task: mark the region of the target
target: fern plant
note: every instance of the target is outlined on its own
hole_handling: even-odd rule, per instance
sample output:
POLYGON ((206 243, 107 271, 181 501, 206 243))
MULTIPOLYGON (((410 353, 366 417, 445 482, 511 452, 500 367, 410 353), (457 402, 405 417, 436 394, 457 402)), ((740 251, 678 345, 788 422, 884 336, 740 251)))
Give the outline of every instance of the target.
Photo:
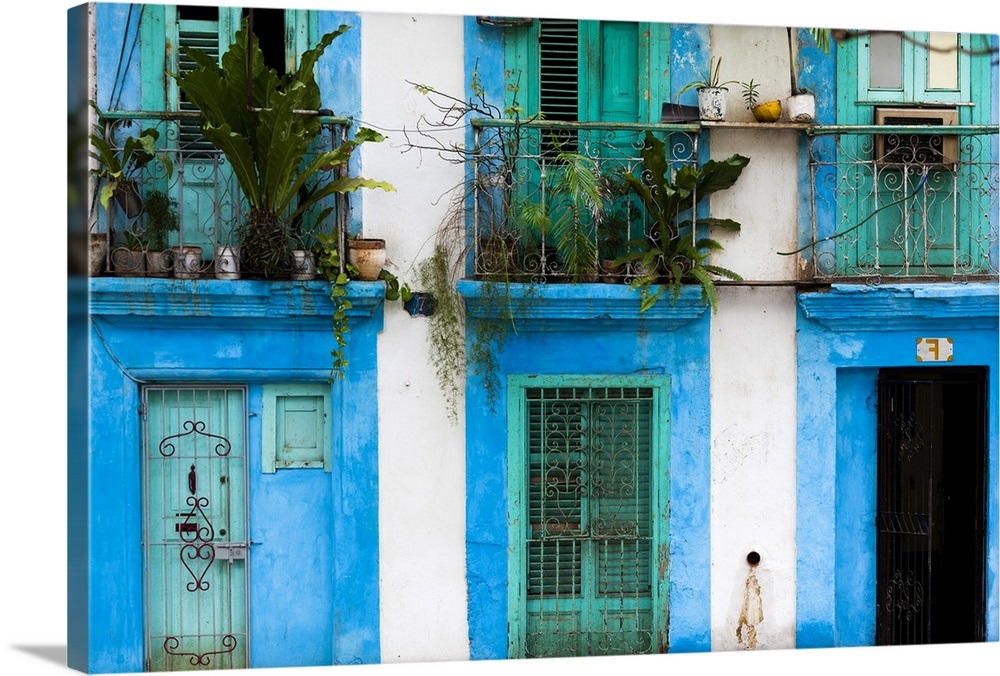
POLYGON ((322 126, 317 113, 321 106, 320 91, 313 72, 317 61, 332 41, 350 28, 346 24, 323 36, 315 47, 303 53, 298 67, 279 77, 276 71, 266 66, 258 41, 249 41, 246 21, 219 63, 202 50, 187 47, 183 50, 199 67, 184 74, 172 74, 186 97, 201 111, 203 135, 224 154, 249 206, 249 214, 238 230, 245 268, 270 278, 290 270, 290 224, 296 222, 309 209, 331 195, 366 188, 395 189, 387 182, 345 175, 303 192, 303 188, 322 172, 346 167, 354 150, 363 143, 384 141, 383 135, 362 126, 352 139, 307 161, 306 156, 322 126))
POLYGON ((671 176, 664 143, 647 131, 641 153, 642 162, 640 174, 626 174, 625 179, 650 216, 649 236, 632 241, 635 251, 621 258, 621 262, 638 263, 643 271, 631 284, 642 293, 640 310, 645 311, 654 305, 664 291, 669 288, 676 302, 684 282, 696 282, 701 286, 703 299, 716 311, 717 305, 713 275, 741 282, 743 277, 732 271, 709 263, 711 252, 723 249, 721 243, 703 234, 713 227, 733 232, 740 232, 741 224, 731 219, 697 218, 697 207, 706 197, 733 186, 749 162, 749 158, 736 154, 723 161, 709 161, 699 167, 683 166, 671 176), (652 292, 651 286, 659 282, 658 288, 652 292))

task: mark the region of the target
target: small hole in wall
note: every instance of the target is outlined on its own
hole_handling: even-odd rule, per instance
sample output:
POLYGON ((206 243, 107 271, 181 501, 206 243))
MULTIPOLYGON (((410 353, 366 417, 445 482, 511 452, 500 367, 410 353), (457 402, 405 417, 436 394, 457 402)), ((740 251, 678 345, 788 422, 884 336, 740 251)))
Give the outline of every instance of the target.
POLYGON ((752 568, 758 565, 761 559, 760 555, 757 551, 752 551, 747 554, 746 561, 752 568))

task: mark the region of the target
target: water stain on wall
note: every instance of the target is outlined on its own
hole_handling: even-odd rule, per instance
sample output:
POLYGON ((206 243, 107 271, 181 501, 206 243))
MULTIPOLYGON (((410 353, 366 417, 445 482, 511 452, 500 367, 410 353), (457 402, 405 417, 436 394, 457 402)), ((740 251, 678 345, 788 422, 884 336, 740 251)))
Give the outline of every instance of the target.
POLYGON ((748 573, 745 588, 744 601, 741 609, 736 632, 737 641, 749 650, 757 649, 757 626, 764 620, 760 586, 752 568, 748 573))

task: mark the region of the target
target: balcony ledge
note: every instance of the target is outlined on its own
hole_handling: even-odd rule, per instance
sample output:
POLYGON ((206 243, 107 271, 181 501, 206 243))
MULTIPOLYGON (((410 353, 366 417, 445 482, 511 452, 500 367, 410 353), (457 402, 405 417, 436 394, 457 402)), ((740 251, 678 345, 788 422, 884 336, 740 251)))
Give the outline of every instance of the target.
MULTIPOLYGON (((91 315, 118 316, 125 315, 167 317, 228 317, 271 318, 330 317, 333 313, 333 305, 329 296, 329 284, 324 281, 295 282, 291 281, 227 280, 203 279, 197 280, 111 277, 99 277, 89 279, 89 311, 91 315)), ((347 315, 357 318, 372 318, 383 304, 385 288, 383 282, 355 282, 348 284, 348 299, 353 304, 347 315)))
MULTIPOLYGON (((515 320, 519 330, 550 331, 567 330, 580 331, 631 332, 645 330, 672 331, 704 316, 708 303, 702 299, 700 286, 685 286, 675 304, 669 291, 665 291, 657 303, 645 312, 639 313, 640 293, 624 284, 570 283, 555 283, 535 284, 511 283, 509 287, 515 310, 520 306, 523 311, 515 320)), ((489 282, 463 280, 458 283, 458 291, 465 300, 467 316, 477 318, 487 317, 488 303, 485 287, 489 282)))
POLYGON ((924 329, 931 325, 957 325, 967 329, 997 330, 1000 307, 1000 288, 995 284, 956 284, 887 285, 883 286, 835 285, 825 292, 800 293, 797 300, 805 316, 834 331, 871 331, 924 329))

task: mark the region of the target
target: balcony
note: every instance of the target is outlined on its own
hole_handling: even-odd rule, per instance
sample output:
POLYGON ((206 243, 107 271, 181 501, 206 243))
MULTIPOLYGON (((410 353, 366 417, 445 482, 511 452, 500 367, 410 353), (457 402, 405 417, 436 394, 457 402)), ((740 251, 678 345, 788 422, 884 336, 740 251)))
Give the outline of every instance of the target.
POLYGON ((473 255, 469 271, 475 278, 530 282, 564 281, 621 283, 631 281, 639 272, 633 267, 612 262, 630 253, 632 240, 650 235, 649 217, 622 177, 623 173, 641 174, 644 133, 648 130, 665 143, 670 175, 682 166, 698 166, 698 124, 645 124, 491 120, 474 120, 475 149, 471 156, 473 176, 464 195, 466 207, 471 209, 472 232, 467 251, 473 255), (600 200, 581 199, 572 186, 572 164, 596 180, 600 200))
MULTIPOLYGON (((261 271, 239 267, 239 228, 249 209, 224 155, 199 135, 198 113, 144 112, 106 113, 107 125, 105 136, 112 148, 118 152, 144 129, 153 128, 160 134, 154 145, 159 158, 148 163, 135 174, 135 189, 109 200, 105 209, 100 205, 95 189, 91 213, 91 237, 108 241, 102 273, 120 276, 176 277, 189 279, 253 277, 261 271)), ((349 206, 345 196, 336 194, 293 220, 288 219, 295 206, 290 207, 282 220, 280 234, 293 250, 308 250, 316 245, 318 234, 346 233, 349 206)), ((322 128, 310 152, 315 153, 338 147, 346 139, 348 120, 321 116, 322 128)), ((336 168, 319 174, 311 189, 337 177, 336 168)), ((286 279, 308 274, 291 259, 286 279)))
POLYGON ((817 126, 808 131, 811 196, 811 243, 802 255, 810 261, 812 276, 819 281, 861 281, 871 284, 896 281, 969 281, 979 279, 996 279, 998 272, 998 200, 1000 180, 997 126, 894 126, 829 127, 817 126))

